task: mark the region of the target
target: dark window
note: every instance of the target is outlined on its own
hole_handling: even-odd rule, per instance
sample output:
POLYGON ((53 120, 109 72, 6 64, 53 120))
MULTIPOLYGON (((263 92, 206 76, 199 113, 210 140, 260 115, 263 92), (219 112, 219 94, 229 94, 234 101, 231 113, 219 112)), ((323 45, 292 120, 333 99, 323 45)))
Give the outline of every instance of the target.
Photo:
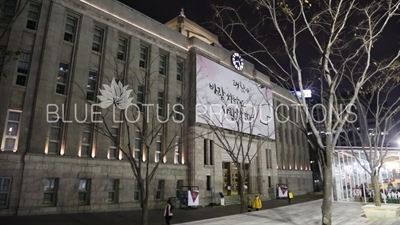
POLYGON ((118 194, 119 184, 119 180, 114 179, 110 179, 112 180, 109 180, 108 189, 108 203, 118 203, 118 194))
POLYGON ((148 56, 148 47, 144 46, 141 46, 140 49, 140 56, 139 67, 143 68, 147 68, 148 56))
POLYGON ((75 36, 77 24, 77 19, 69 16, 68 15, 65 27, 64 40, 71 43, 74 43, 75 39, 75 36))
POLYGON ((87 100, 92 101, 96 101, 97 86, 98 82, 98 73, 93 71, 90 71, 89 73, 87 87, 87 100))
POLYGON ((79 186, 78 203, 81 204, 88 205, 90 202, 90 180, 88 179, 80 179, 79 186))
POLYGON ((31 3, 29 7, 28 16, 28 18, 26 28, 33 30, 36 30, 37 28, 37 24, 39 19, 40 11, 40 6, 36 4, 32 3, 31 3))
POLYGON ((206 180, 206 187, 208 191, 211 190, 211 176, 209 175, 207 175, 206 180))
POLYGON ((117 55, 117 59, 120 60, 124 61, 126 60, 127 46, 127 41, 128 43, 127 39, 120 37, 119 39, 117 55))
POLYGON ((56 178, 45 178, 44 183, 44 191, 43 204, 54 206, 56 205, 57 198, 58 184, 58 179, 56 178))

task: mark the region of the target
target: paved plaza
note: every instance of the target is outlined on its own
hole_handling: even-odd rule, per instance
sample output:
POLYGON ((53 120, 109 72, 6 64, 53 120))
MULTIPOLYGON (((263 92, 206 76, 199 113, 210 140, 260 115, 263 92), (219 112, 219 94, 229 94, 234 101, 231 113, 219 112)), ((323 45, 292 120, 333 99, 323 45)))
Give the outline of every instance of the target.
MULTIPOLYGON (((182 223, 179 225, 224 225, 228 224, 243 225, 258 225, 263 224, 286 225, 317 225, 321 224, 321 209, 322 199, 314 201, 265 210, 217 218, 186 223, 182 223)), ((361 208, 362 203, 345 203, 333 202, 333 224, 340 225, 359 225, 363 224, 370 225, 400 225, 400 218, 396 220, 394 219, 383 219, 385 220, 369 219, 365 218, 363 211, 361 208)))

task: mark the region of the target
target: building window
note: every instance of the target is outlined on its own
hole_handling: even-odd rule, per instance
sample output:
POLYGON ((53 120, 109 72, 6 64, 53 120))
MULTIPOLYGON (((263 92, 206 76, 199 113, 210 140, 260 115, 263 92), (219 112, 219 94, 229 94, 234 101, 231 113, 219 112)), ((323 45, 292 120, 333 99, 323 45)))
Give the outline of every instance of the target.
POLYGON ((204 165, 208 165, 208 156, 207 158, 208 152, 208 139, 204 139, 203 144, 203 151, 204 165))
POLYGON ((98 82, 98 72, 90 71, 89 74, 87 88, 87 100, 92 101, 96 101, 97 86, 98 82))
POLYGON ((166 75, 167 73, 167 56, 164 54, 160 54, 159 57, 159 74, 162 75, 166 75))
POLYGON ((137 160, 139 160, 141 155, 140 152, 142 151, 140 151, 142 147, 142 140, 141 133, 137 131, 135 135, 135 149, 134 158, 137 160))
POLYGON ((96 27, 94 29, 93 37, 92 50, 96 52, 101 52, 102 50, 102 46, 104 30, 100 28, 96 27))
POLYGON ((158 110, 158 116, 164 116, 164 91, 159 91, 158 94, 158 102, 157 106, 158 110))
POLYGON ((183 70, 184 72, 183 66, 183 62, 179 62, 178 60, 177 65, 177 78, 176 76, 177 81, 183 81, 183 70))
POLYGON ((1 8, 2 12, 1 23, 6 24, 8 24, 12 22, 15 14, 17 0, 6 0, 1 2, 4 3, 1 5, 2 9, 1 8))
POLYGON ((39 19, 40 11, 40 6, 36 4, 32 3, 31 3, 29 7, 28 16, 27 24, 26 27, 27 29, 36 30, 37 28, 37 24, 39 19))
POLYGON ((57 199, 58 181, 58 179, 56 178, 45 178, 44 181, 44 189, 43 204, 54 206, 56 205, 57 199))
POLYGON ((175 158, 174 163, 176 164, 180 164, 181 162, 181 144, 180 137, 176 137, 175 140, 175 155, 174 160, 175 158))
POLYGON ((162 148, 162 135, 160 134, 158 134, 156 138, 156 147, 155 158, 155 162, 159 162, 161 160, 162 148))
POLYGON ((119 144, 118 146, 119 140, 119 128, 111 128, 110 130, 112 138, 110 142, 111 142, 110 144, 109 153, 109 157, 110 159, 114 159, 118 158, 119 148, 119 144))
POLYGON ((12 179, 9 177, 0 177, 0 208, 7 208, 8 206, 9 199, 10 195, 11 187, 11 183, 12 179))
POLYGON ((213 158, 214 146, 214 142, 211 140, 209 140, 209 164, 212 165, 213 165, 213 158))
POLYGON ((31 59, 31 55, 32 54, 23 52, 19 55, 19 59, 17 72, 16 85, 25 86, 27 86, 28 77, 30 68, 31 59))
POLYGON ((61 139, 62 125, 62 121, 61 119, 57 119, 57 121, 53 123, 50 123, 50 131, 48 149, 47 153, 51 153, 55 154, 59 152, 61 145, 61 139))
POLYGON ((72 43, 74 43, 76 31, 77 25, 77 19, 73 17, 69 16, 68 15, 65 27, 64 40, 65 41, 72 43))
POLYGON ((157 200, 161 200, 164 199, 164 193, 165 185, 165 181, 163 180, 158 180, 156 194, 156 198, 157 200))
POLYGON ((268 176, 268 187, 271 188, 272 186, 271 176, 268 176))
POLYGON ((181 101, 181 97, 177 97, 176 100, 177 103, 175 108, 173 109, 176 111, 175 115, 175 119, 178 121, 182 121, 183 119, 183 106, 181 101))
POLYGON ((147 68, 148 60, 148 47, 144 46, 141 46, 140 49, 140 54, 139 67, 147 69, 145 68, 147 68))
POLYGON ((211 177, 212 176, 208 175, 206 177, 206 190, 209 191, 211 190, 211 177))
POLYGON ((13 151, 17 151, 18 140, 19 134, 20 120, 21 114, 22 113, 13 111, 9 111, 7 123, 5 128, 3 145, 3 149, 6 150, 13 151))
POLYGON ((214 143, 213 141, 208 139, 204 139, 204 145, 203 150, 204 150, 203 154, 204 160, 204 165, 213 165, 213 159, 214 143))
POLYGON ((134 200, 136 201, 140 201, 141 199, 141 195, 140 186, 138 181, 135 181, 134 196, 134 200))
POLYGON ((177 181, 176 190, 176 197, 179 198, 180 198, 180 192, 181 188, 183 185, 183 180, 179 180, 177 181))
POLYGON ((90 203, 90 186, 91 184, 90 179, 80 179, 79 184, 79 190, 78 199, 78 203, 82 205, 89 205, 90 203))
POLYGON ((127 60, 126 59, 127 47, 127 39, 120 37, 119 40, 117 52, 117 59, 123 61, 127 60))
POLYGON ((137 96, 137 105, 138 109, 142 112, 146 112, 144 111, 145 107, 143 106, 144 100, 144 86, 142 85, 138 85, 137 96))
POLYGON ((118 194, 119 184, 119 180, 115 179, 111 179, 110 181, 109 179, 108 192, 108 203, 118 203, 118 194))
POLYGON ((83 125, 82 139, 81 150, 81 156, 89 156, 91 152, 92 146, 93 129, 92 125, 88 124, 84 124, 86 125, 83 125))
POLYGON ((59 67, 57 79, 56 93, 59 94, 65 95, 67 90, 67 85, 69 77, 69 65, 65 63, 60 62, 59 65, 59 67))

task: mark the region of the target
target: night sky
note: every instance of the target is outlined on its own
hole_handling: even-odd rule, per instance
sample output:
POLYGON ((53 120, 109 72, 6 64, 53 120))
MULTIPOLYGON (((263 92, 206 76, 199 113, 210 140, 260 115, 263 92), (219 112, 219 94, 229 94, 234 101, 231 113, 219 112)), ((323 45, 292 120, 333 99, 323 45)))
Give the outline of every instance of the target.
MULTIPOLYGON (((217 34, 218 30, 215 29, 210 22, 215 12, 211 9, 211 4, 218 5, 227 5, 236 7, 246 5, 245 1, 241 0, 170 0, 166 1, 156 0, 118 0, 121 2, 146 15, 162 23, 164 23, 179 15, 181 8, 184 8, 186 17, 214 33, 217 34)), ((382 37, 382 41, 376 44, 379 46, 374 46, 374 52, 375 56, 380 56, 384 58, 394 54, 400 47, 399 36, 400 38, 400 23, 392 20, 382 37)), ((305 52, 299 60, 305 63, 309 62, 312 57, 310 54, 311 49, 303 44, 308 42, 300 41, 302 46, 298 49, 305 52)), ((251 42, 239 36, 234 37, 244 46, 250 46, 251 42)), ((229 50, 234 50, 236 49, 227 42, 220 38, 220 41, 223 46, 229 50)), ((256 64, 257 69, 264 73, 268 73, 268 72, 256 64)), ((250 14, 249 15, 248 19, 257 20, 257 17, 250 14)), ((268 42, 274 44, 272 40, 268 42)), ((247 58, 247 60, 252 61, 247 58)))

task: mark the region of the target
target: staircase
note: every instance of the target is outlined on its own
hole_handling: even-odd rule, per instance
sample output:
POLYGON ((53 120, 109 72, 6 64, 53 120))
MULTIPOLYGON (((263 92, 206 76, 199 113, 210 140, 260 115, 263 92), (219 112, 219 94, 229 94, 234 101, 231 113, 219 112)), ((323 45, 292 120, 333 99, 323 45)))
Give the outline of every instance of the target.
MULTIPOLYGON (((225 196, 225 205, 233 205, 240 204, 240 196, 238 195, 234 195, 232 196, 225 196)), ((249 195, 245 195, 245 200, 247 203, 247 197, 250 196, 252 202, 257 194, 247 194, 249 195)), ((262 201, 270 200, 270 198, 266 196, 260 195, 261 202, 262 201)))

